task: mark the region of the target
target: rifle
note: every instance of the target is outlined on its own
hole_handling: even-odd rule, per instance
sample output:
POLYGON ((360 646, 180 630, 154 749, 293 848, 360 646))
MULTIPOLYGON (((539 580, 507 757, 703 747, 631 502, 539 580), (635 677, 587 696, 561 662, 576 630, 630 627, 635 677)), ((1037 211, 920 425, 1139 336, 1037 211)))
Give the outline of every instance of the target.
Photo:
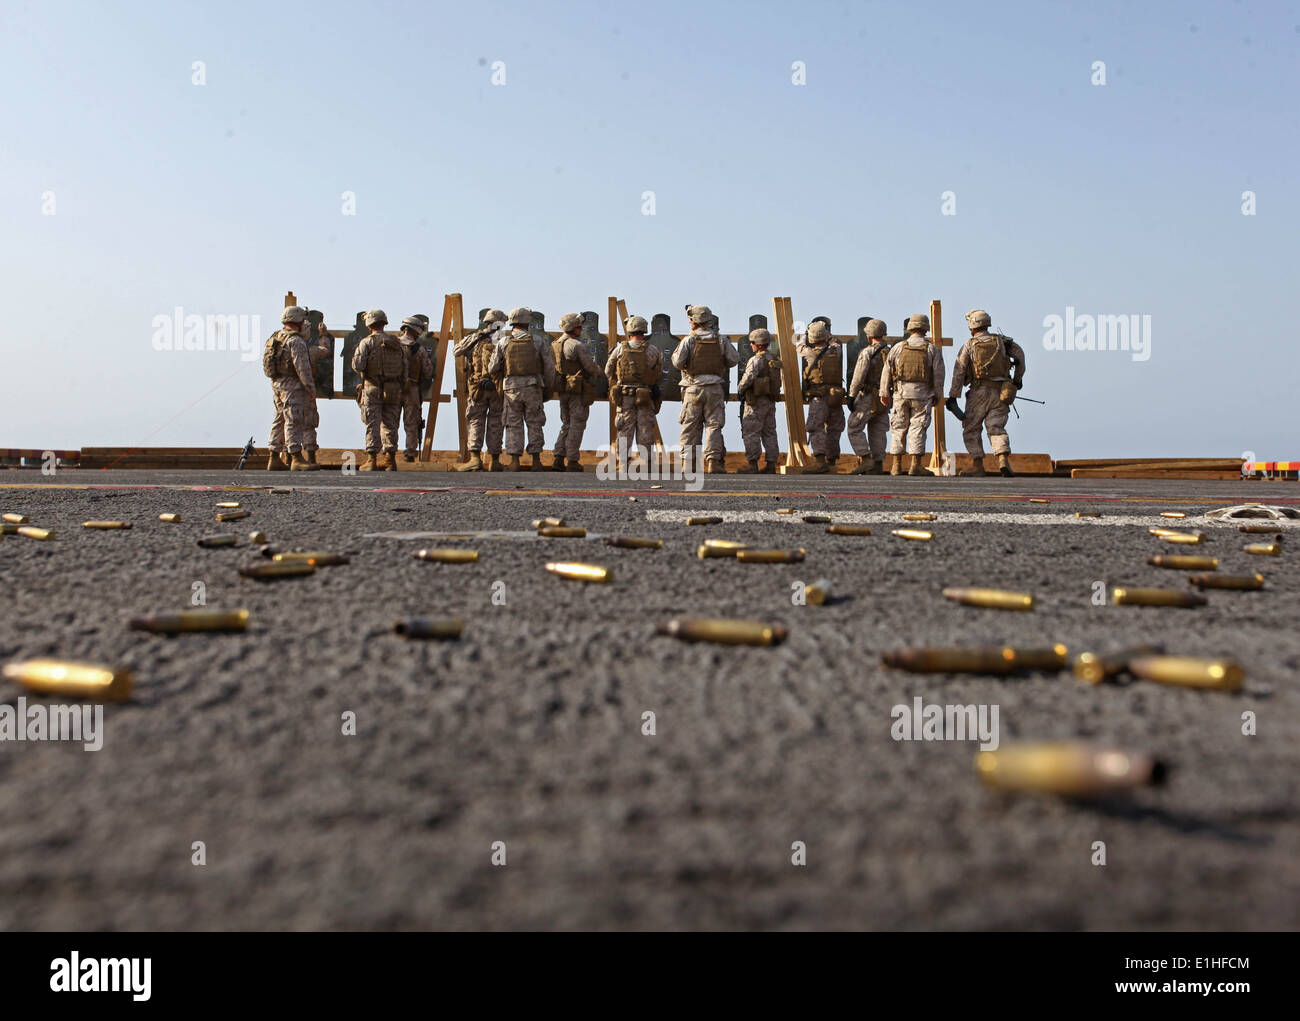
POLYGON ((251 435, 249 440, 242 450, 234 470, 244 470, 245 463, 249 457, 255 454, 254 438, 251 435))
MULTIPOLYGON (((1018 395, 1017 394, 1015 401, 1019 401, 1023 400, 1042 405, 1046 405, 1045 401, 1028 398, 1018 395)), ((1021 417, 1015 408, 1014 400, 1011 405, 1010 405, 1012 409, 1015 413, 1018 420, 1021 417)))

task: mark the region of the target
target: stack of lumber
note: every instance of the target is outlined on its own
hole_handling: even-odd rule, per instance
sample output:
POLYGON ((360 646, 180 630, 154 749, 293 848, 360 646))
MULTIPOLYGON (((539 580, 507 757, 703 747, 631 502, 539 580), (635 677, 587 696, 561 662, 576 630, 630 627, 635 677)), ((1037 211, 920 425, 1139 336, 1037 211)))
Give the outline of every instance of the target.
POLYGON ((1077 478, 1140 479, 1161 479, 1194 481, 1217 480, 1240 480, 1242 464, 1241 458, 1110 458, 1108 459, 1062 460, 1055 462, 1056 474, 1077 478))

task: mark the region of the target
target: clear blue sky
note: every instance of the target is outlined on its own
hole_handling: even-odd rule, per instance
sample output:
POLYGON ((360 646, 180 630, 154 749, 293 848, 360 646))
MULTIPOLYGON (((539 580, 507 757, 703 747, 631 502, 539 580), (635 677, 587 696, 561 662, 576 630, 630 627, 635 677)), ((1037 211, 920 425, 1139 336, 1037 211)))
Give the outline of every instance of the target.
MULTIPOLYGON (((288 289, 338 323, 369 307, 439 317, 444 293, 463 292, 467 307, 530 305, 548 314, 597 309, 617 293, 635 314, 680 313, 686 301, 711 304, 729 333, 788 294, 798 320, 827 314, 841 333, 867 312, 897 323, 942 298, 948 335, 965 336, 962 312, 980 305, 1028 351, 1027 394, 1049 401, 1012 421, 1013 449, 1067 456, 1213 455, 1300 458, 1290 303, 1296 300, 1300 5, 1283 3, 554 3, 9 3, 0 6, 0 290, 8 317, 0 446, 233 445, 266 439, 272 403, 260 366, 229 352, 156 352, 151 342, 155 315, 259 314, 269 334, 288 289), (1080 314, 1151 316, 1151 355, 1043 349, 1044 319, 1070 306, 1080 314), (1243 191, 1256 193, 1257 215, 1241 215, 1243 191), (807 85, 792 85, 792 62, 805 61, 807 85), (1093 62, 1105 61, 1107 84, 1091 85, 1093 62), (342 192, 356 193, 356 216, 342 215, 342 192), (642 192, 655 192, 656 215, 642 216, 642 192), (941 215, 943 192, 956 193, 956 215, 941 215), (496 60, 506 62, 506 85, 490 84, 496 60), (206 85, 192 85, 193 62, 205 62, 206 85)), ((360 446, 362 434, 354 403, 323 403, 322 446, 360 446)), ((455 445, 450 415, 436 445, 455 445)), ((672 407, 660 425, 675 438, 672 407)))

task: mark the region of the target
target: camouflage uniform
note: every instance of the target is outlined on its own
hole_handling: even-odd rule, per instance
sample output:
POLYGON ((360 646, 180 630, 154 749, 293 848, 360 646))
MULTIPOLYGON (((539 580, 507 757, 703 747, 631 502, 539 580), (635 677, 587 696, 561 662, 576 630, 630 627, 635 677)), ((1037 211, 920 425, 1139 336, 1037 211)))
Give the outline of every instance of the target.
POLYGON ((556 395, 560 406, 561 426, 555 440, 553 468, 564 471, 566 459, 570 470, 580 470, 580 450, 598 380, 603 378, 602 370, 592 357, 588 344, 579 337, 569 335, 568 330, 582 327, 582 317, 571 312, 561 317, 559 324, 562 336, 551 344, 555 373, 556 395))
POLYGON ((929 328, 928 315, 914 315, 907 322, 907 340, 891 346, 881 377, 879 395, 892 397, 890 451, 897 459, 891 474, 899 474, 904 450, 915 457, 911 474, 927 474, 920 468, 920 457, 924 452, 931 416, 931 410, 943 388, 945 369, 939 347, 924 337, 929 328), (909 375, 917 378, 905 380, 899 375, 909 375))
POLYGON ((409 461, 415 460, 421 440, 422 396, 424 386, 432 380, 434 372, 433 360, 428 351, 419 341, 419 336, 427 331, 427 320, 423 317, 413 316, 403 320, 404 331, 400 334, 401 342, 406 351, 408 363, 408 374, 403 389, 403 423, 405 435, 404 456, 409 461), (415 331, 416 336, 412 337, 410 331, 415 331))
POLYGON ((611 399, 615 402, 616 443, 627 457, 636 449, 643 458, 648 458, 655 434, 656 405, 653 389, 661 384, 663 372, 663 353, 658 347, 646 342, 647 323, 642 316, 630 316, 625 324, 629 340, 619 342, 610 354, 605 367, 605 373, 609 381, 611 399), (647 390, 638 403, 638 390, 647 390), (639 339, 639 347, 632 344, 633 338, 639 339), (639 363, 644 354, 644 371, 639 363))
POLYGON ((810 449, 816 459, 813 471, 825 471, 839 456, 839 437, 845 428, 842 348, 840 344, 832 339, 826 323, 819 321, 810 324, 806 341, 797 344, 797 352, 805 364, 804 375, 809 406, 807 418, 807 430, 810 449))
POLYGON ((857 474, 879 474, 886 450, 889 413, 879 401, 879 383, 889 348, 884 343, 885 325, 882 321, 874 319, 867 323, 864 332, 870 343, 860 351, 854 370, 849 390, 852 409, 847 425, 848 441, 859 458, 859 463, 853 472, 857 474))
MULTIPOLYGON (((324 358, 332 358, 331 343, 332 335, 322 323, 318 331, 318 340, 311 344, 304 330, 303 338, 313 370, 313 380, 316 363, 324 358)), ((303 444, 303 448, 310 463, 315 463, 315 453, 318 447, 316 430, 319 428, 320 420, 318 404, 314 390, 310 400, 305 424, 310 430, 310 436, 303 444)))
POLYGON ((1010 442, 1005 429, 1011 401, 1003 399, 1015 391, 1004 393, 1003 388, 1008 385, 1018 389, 1025 370, 1025 353, 1012 339, 989 333, 990 317, 984 310, 976 309, 967 314, 967 321, 974 333, 958 354, 949 394, 950 402, 959 396, 963 385, 969 384, 964 412, 963 437, 967 451, 976 461, 976 468, 968 474, 981 474, 984 453, 980 428, 987 431, 993 453, 999 455, 999 462, 1009 470, 1010 442))
MULTIPOLYGON (((307 443, 315 446, 315 431, 311 424, 311 411, 315 398, 314 380, 307 346, 298 330, 282 329, 268 338, 264 349, 263 368, 272 380, 274 414, 268 444, 271 453, 268 468, 275 469, 281 451, 287 450, 292 456, 296 468, 299 462, 306 463, 298 454, 307 443)), ((306 319, 305 309, 293 305, 282 312, 282 322, 287 326, 300 326, 306 319)))
POLYGON ((682 410, 679 416, 681 455, 685 464, 695 464, 694 452, 702 443, 706 472, 724 472, 725 452, 722 430, 725 422, 724 383, 731 367, 739 362, 739 354, 729 339, 721 337, 712 327, 713 313, 705 306, 692 306, 688 309, 693 331, 679 343, 673 353, 672 362, 682 373, 682 410))
POLYGON ((505 312, 493 309, 486 312, 479 329, 463 337, 454 347, 453 356, 464 359, 465 381, 468 391, 466 412, 469 462, 459 470, 476 470, 481 467, 479 456, 485 444, 489 458, 493 459, 492 470, 498 470, 503 438, 503 398, 487 371, 506 318, 505 312))
POLYGON ((766 449, 766 465, 763 473, 774 473, 779 461, 779 444, 776 423, 776 403, 781 397, 781 360, 770 352, 771 336, 766 329, 756 329, 750 333, 749 338, 754 351, 747 363, 738 385, 738 392, 743 402, 741 430, 748 466, 740 472, 754 473, 760 456, 766 449), (756 393, 756 388, 764 392, 756 393))
POLYGON ((510 312, 511 331, 499 335, 488 370, 494 378, 501 379, 504 397, 505 448, 517 467, 519 455, 525 451, 525 425, 527 429, 527 452, 535 459, 545 447, 543 431, 545 425, 544 394, 553 390, 555 371, 550 342, 530 333, 531 309, 517 308, 510 312), (523 338, 530 338, 531 348, 519 343, 523 338), (517 356, 519 363, 512 364, 517 356))
MULTIPOLYGON (((365 449, 372 458, 381 448, 388 459, 387 468, 396 470, 395 458, 402 407, 402 391, 409 372, 408 353, 395 335, 378 330, 363 339, 354 353, 352 365, 355 371, 362 376, 361 412, 366 431, 365 449)), ((386 316, 380 309, 365 314, 365 324, 372 329, 388 324, 386 316)))

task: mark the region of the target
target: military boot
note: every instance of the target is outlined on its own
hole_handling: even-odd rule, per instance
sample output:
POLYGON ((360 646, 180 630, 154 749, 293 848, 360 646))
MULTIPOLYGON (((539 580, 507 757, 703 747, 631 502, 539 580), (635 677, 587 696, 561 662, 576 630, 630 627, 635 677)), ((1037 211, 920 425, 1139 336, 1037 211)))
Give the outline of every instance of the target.
POLYGON ((958 476, 963 477, 985 477, 987 473, 983 463, 983 454, 973 456, 973 465, 971 468, 958 471, 958 476))
POLYGON ((718 458, 706 459, 705 466, 705 474, 726 474, 725 464, 722 459, 718 458))
POLYGON ((850 474, 859 475, 864 475, 868 473, 869 467, 872 462, 865 456, 859 456, 855 467, 851 470, 850 474))
POLYGON ((415 452, 403 451, 403 459, 408 462, 413 462, 417 460, 417 455, 415 452))
POLYGON ((764 466, 759 472, 763 474, 777 474, 778 462, 775 460, 766 460, 764 466))
POLYGON ((1015 474, 1010 465, 1010 453, 1003 453, 998 455, 999 467, 1000 474, 1005 477, 1014 477, 1015 474))
POLYGON ((317 452, 315 448, 304 448, 303 452, 306 460, 311 464, 314 465, 318 464, 317 459, 317 452))
POLYGON ((519 455, 507 454, 502 455, 503 470, 511 471, 515 471, 519 470, 519 463, 520 459, 519 455))
POLYGON ((516 457, 517 467, 517 471, 529 472, 533 470, 535 466, 540 465, 540 456, 529 454, 527 460, 524 460, 523 456, 516 457))
MULTIPOLYGON (((555 471, 566 471, 565 460, 562 454, 556 452, 550 465, 548 470, 555 471)), ((540 467, 540 458, 537 458, 538 462, 540 467)))
POLYGON ((746 465, 737 469, 737 474, 755 474, 759 472, 758 465, 758 458, 747 459, 746 465))
POLYGON ((366 462, 358 468, 359 471, 371 471, 380 470, 377 463, 376 452, 367 451, 366 456, 366 462))
POLYGON ((393 471, 398 471, 397 459, 396 458, 396 451, 390 451, 385 456, 384 470, 393 471))
POLYGON ((584 468, 581 464, 579 459, 571 459, 567 461, 566 470, 570 472, 583 472, 584 468))
POLYGON ((474 452, 469 455, 469 459, 464 463, 456 465, 455 470, 459 472, 479 471, 483 470, 483 466, 479 452, 474 452))
POLYGON ((284 463, 278 451, 270 451, 267 467, 267 471, 282 471, 289 470, 288 466, 284 463))
POLYGON ((912 457, 912 463, 910 468, 908 474, 912 476, 929 476, 934 474, 922 466, 922 457, 924 456, 919 454, 912 457))
POLYGON ((893 455, 893 463, 890 470, 890 475, 897 476, 902 474, 902 462, 904 455, 900 454, 893 455))
POLYGON ((301 451, 291 452, 290 470, 294 470, 307 471, 318 470, 317 467, 310 464, 303 455, 301 451))
POLYGON ((803 474, 821 474, 830 472, 830 467, 825 457, 821 455, 816 455, 812 464, 803 469, 803 474))
POLYGON ((487 455, 488 465, 487 470, 490 472, 499 472, 503 471, 502 460, 501 453, 487 455))

